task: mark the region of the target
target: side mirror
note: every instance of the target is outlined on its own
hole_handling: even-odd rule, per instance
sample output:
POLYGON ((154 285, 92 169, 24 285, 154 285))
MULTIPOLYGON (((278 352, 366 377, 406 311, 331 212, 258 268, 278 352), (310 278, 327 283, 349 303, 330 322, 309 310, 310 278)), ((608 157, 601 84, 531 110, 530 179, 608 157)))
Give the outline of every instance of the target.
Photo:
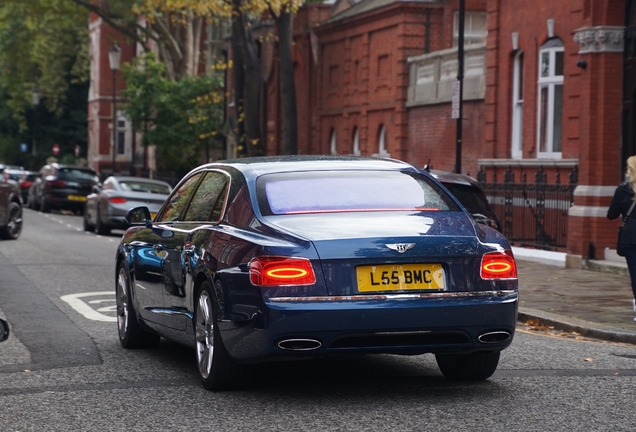
POLYGON ((5 320, 0 318, 0 342, 6 341, 8 337, 10 332, 8 322, 5 320))
POLYGON ((139 226, 144 225, 147 227, 152 227, 152 221, 150 213, 148 208, 144 206, 140 207, 135 207, 131 209, 127 212, 125 216, 125 220, 129 225, 134 226, 139 226))

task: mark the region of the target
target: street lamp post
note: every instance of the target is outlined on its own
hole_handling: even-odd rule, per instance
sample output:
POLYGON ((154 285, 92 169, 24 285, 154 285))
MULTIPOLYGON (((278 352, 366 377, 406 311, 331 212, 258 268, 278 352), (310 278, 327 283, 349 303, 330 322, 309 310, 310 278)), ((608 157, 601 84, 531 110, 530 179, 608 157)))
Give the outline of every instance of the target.
POLYGON ((36 138, 38 131, 38 118, 37 109, 40 102, 40 95, 39 91, 36 87, 32 92, 32 101, 34 108, 34 130, 33 137, 32 154, 34 157, 37 156, 36 145, 36 138))
POLYGON ((112 120, 112 165, 113 175, 115 174, 116 168, 116 164, 117 144, 116 140, 117 134, 117 124, 116 101, 116 77, 120 64, 121 50, 115 41, 109 52, 109 61, 112 72, 113 79, 112 102, 113 107, 112 120))

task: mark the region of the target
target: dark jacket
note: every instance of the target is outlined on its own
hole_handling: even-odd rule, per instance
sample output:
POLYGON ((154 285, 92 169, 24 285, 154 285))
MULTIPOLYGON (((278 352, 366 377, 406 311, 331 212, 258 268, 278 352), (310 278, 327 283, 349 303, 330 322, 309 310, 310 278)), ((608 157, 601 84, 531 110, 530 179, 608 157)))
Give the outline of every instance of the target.
MULTIPOLYGON (((611 220, 619 218, 619 217, 624 218, 627 213, 634 202, 633 198, 635 194, 629 182, 625 181, 616 188, 613 198, 607 213, 607 218, 611 220)), ((625 224, 624 234, 622 242, 624 246, 631 245, 636 246, 636 206, 635 206, 625 224)))

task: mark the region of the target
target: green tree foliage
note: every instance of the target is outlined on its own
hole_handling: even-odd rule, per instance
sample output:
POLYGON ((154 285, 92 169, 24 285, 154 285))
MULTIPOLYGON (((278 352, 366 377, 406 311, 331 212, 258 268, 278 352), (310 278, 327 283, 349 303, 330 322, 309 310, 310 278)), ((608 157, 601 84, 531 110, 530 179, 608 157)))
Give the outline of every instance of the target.
POLYGON ((136 130, 143 133, 143 145, 155 145, 164 170, 173 171, 180 177, 195 166, 201 163, 201 154, 209 156, 209 150, 218 143, 215 138, 224 121, 223 84, 218 75, 187 77, 175 82, 166 76, 166 65, 158 61, 151 52, 137 58, 134 65, 124 65, 122 70, 128 86, 122 96, 129 101, 123 108, 131 119, 136 130))
POLYGON ((22 129, 26 128, 25 108, 31 105, 31 93, 37 86, 42 96, 42 101, 49 110, 59 116, 63 114, 65 101, 70 87, 73 83, 87 82, 89 72, 88 39, 87 25, 88 21, 88 11, 67 0, 2 0, 0 4, 0 85, 6 89, 9 97, 7 102, 22 129))
POLYGON ((73 151, 75 145, 79 145, 86 152, 87 135, 86 130, 87 96, 89 68, 87 23, 89 12, 67 0, 0 0, 0 162, 22 165, 37 170, 50 154, 52 143, 57 142, 61 146, 61 154, 73 151), (36 114, 32 101, 32 91, 37 88, 42 98, 36 114), (19 153, 20 142, 29 145, 29 153, 19 153), (37 141, 38 156, 33 158, 31 145, 37 141))

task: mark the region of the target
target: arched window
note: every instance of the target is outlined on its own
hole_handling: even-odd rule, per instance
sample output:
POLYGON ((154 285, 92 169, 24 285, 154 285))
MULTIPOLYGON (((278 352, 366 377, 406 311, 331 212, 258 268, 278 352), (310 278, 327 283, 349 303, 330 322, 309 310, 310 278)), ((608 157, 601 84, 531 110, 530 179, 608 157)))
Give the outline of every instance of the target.
POLYGON ((378 155, 381 156, 389 156, 387 149, 386 127, 382 124, 379 129, 378 136, 378 155))
POLYGON ((538 158, 561 158, 563 93, 564 47, 563 42, 558 38, 552 38, 542 45, 539 52, 538 106, 537 140, 538 158))
POLYGON ((523 107, 524 99, 523 88, 524 66, 524 54, 522 50, 516 53, 514 58, 513 77, 512 100, 512 134, 511 141, 512 145, 511 150, 511 154, 512 158, 518 159, 522 158, 523 145, 522 141, 523 133, 523 107))
POLYGON ((359 130, 356 126, 354 129, 353 136, 353 148, 352 153, 357 156, 361 155, 360 148, 360 141, 359 130))
POLYGON ((337 153, 337 144, 336 133, 335 129, 332 128, 330 136, 330 152, 332 155, 336 155, 337 153))

